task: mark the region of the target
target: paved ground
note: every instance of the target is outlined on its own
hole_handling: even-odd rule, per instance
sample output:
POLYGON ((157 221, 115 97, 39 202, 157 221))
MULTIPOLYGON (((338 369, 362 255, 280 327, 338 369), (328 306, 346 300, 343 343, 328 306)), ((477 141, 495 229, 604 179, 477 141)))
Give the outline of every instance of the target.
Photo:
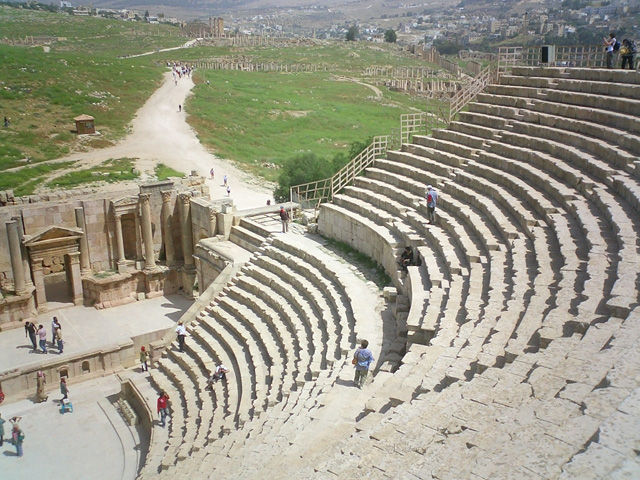
MULTIPOLYGON (((72 355, 125 341, 134 336, 172 326, 189 307, 193 302, 179 295, 172 295, 142 301, 99 311, 92 307, 72 307, 51 311, 39 316, 36 322, 44 325, 48 332, 49 341, 51 336, 51 318, 56 315, 62 326, 65 343, 63 357, 72 355)), ((52 356, 58 356, 57 349, 51 349, 52 353, 46 355, 32 352, 31 342, 25 335, 24 329, 16 329, 0 333, 0 371, 8 370, 12 368, 50 360, 52 356)))
POLYGON ((121 389, 116 375, 106 377, 71 386, 70 398, 74 407, 74 412, 61 414, 57 402, 61 395, 57 392, 53 392, 46 403, 34 404, 30 399, 0 406, 0 414, 8 422, 4 425, 10 429, 8 419, 14 416, 23 416, 20 424, 25 434, 24 457, 18 458, 15 453, 15 449, 7 440, 9 432, 5 435, 4 447, 0 447, 0 478, 8 480, 108 480, 133 479, 140 459, 140 436, 137 431, 129 428, 111 402, 121 389))
MULTIPOLYGON (((156 164, 163 163, 185 173, 195 170, 208 178, 207 183, 211 189, 211 199, 226 198, 226 189, 222 184, 223 176, 227 175, 231 189, 231 197, 238 208, 242 209, 265 205, 267 200, 272 198, 272 185, 240 171, 228 161, 217 157, 205 149, 186 120, 187 112, 183 109, 178 112, 178 105, 183 106, 194 85, 192 78, 181 78, 175 86, 171 73, 167 72, 164 77, 164 83, 153 94, 136 114, 131 126, 131 133, 117 144, 109 148, 74 154, 55 161, 82 161, 83 168, 95 165, 112 158, 138 158, 137 166, 143 171, 152 171, 156 164), (215 180, 208 179, 211 167, 215 172, 215 180)), ((47 177, 47 181, 64 174, 70 170, 60 170, 47 177)), ((111 188, 122 188, 122 183, 111 187, 105 186, 104 190, 111 188)))

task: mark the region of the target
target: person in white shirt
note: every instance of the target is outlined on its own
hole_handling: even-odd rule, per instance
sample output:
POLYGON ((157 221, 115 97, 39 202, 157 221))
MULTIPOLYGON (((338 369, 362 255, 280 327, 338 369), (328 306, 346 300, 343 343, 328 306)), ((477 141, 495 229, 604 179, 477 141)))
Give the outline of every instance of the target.
POLYGON ((225 365, 221 364, 216 367, 214 372, 209 379, 207 383, 207 389, 213 389, 213 384, 218 382, 220 380, 226 381, 226 375, 229 371, 225 365))
POLYGON ((609 38, 604 37, 604 44, 606 47, 606 67, 609 69, 613 68, 613 64, 614 48, 617 42, 614 31, 609 34, 609 38))
POLYGON ((185 326, 184 326, 182 321, 179 321, 178 325, 176 329, 177 337, 179 345, 179 350, 180 352, 184 352, 185 339, 187 334, 185 326))

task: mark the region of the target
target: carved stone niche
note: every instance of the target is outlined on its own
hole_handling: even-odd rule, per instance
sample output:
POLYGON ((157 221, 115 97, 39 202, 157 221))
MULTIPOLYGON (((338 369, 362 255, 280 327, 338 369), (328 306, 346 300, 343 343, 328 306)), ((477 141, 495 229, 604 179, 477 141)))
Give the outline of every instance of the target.
POLYGON ((29 252, 30 266, 33 275, 36 297, 36 305, 39 312, 47 311, 47 302, 44 277, 49 274, 60 273, 66 270, 67 275, 66 279, 72 296, 73 303, 77 305, 82 304, 83 294, 79 259, 80 255, 80 239, 84 234, 80 228, 72 228, 52 226, 44 229, 36 234, 24 237, 23 242, 29 252))

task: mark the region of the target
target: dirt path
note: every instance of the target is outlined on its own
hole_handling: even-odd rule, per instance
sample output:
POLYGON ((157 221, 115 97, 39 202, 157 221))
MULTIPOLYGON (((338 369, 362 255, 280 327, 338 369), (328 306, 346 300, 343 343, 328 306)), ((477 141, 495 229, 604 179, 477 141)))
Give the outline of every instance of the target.
MULTIPOLYGON (((262 206, 266 204, 267 199, 272 199, 273 185, 243 172, 224 159, 219 158, 207 151, 199 141, 195 133, 186 121, 186 112, 177 110, 179 105, 183 106, 194 85, 193 81, 189 78, 180 79, 175 86, 171 73, 167 72, 164 77, 164 82, 138 111, 132 123, 131 134, 114 146, 89 152, 79 152, 55 161, 81 161, 73 170, 95 166, 111 158, 137 158, 137 167, 145 174, 153 173, 153 167, 159 163, 163 163, 181 172, 188 173, 194 170, 206 177, 211 190, 211 199, 226 198, 226 191, 222 185, 222 178, 226 173, 231 187, 231 197, 240 209, 262 206), (209 172, 212 167, 215 172, 215 181, 209 180, 209 172)), ((46 183, 62 175, 71 170, 60 170, 47 177, 46 183)))
POLYGON ((122 58, 133 58, 151 55, 160 52, 166 52, 190 47, 194 45, 203 38, 197 38, 189 41, 182 45, 176 47, 166 48, 134 55, 130 55, 122 58))
POLYGON ((349 81, 371 89, 373 91, 377 98, 382 98, 383 94, 381 90, 377 87, 373 85, 363 82, 357 79, 348 77, 340 76, 334 76, 334 79, 338 81, 349 81))

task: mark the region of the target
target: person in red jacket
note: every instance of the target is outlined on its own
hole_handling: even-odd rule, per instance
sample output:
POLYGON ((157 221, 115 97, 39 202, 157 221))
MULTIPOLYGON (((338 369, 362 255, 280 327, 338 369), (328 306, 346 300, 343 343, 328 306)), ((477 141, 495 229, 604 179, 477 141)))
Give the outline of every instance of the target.
POLYGON ((159 397, 157 401, 157 410, 160 417, 160 422, 162 427, 165 427, 166 421, 166 417, 169 416, 169 411, 167 402, 169 398, 168 394, 164 390, 159 397))
POLYGON ((285 210, 283 206, 281 206, 280 209, 279 214, 281 219, 282 225, 282 232, 284 233, 288 232, 288 226, 290 219, 289 213, 285 210))

